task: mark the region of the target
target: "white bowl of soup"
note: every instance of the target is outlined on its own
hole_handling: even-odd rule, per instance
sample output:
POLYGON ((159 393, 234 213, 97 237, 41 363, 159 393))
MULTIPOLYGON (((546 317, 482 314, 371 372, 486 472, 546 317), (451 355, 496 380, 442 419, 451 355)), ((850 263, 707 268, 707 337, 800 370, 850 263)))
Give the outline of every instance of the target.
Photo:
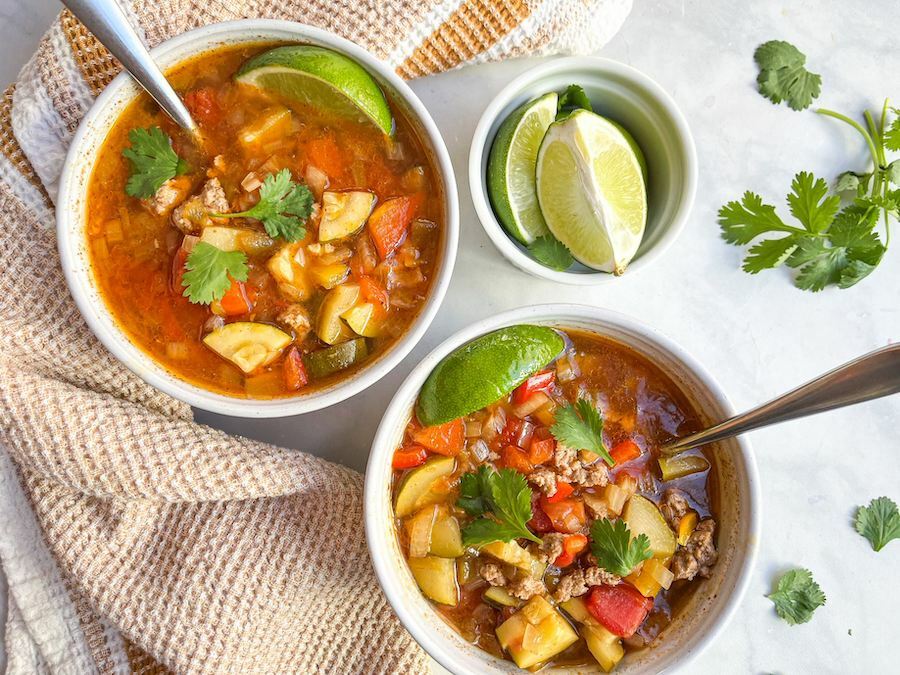
POLYGON ((57 210, 59 248, 68 286, 85 319, 102 343, 127 367, 155 387, 198 408, 229 415, 267 417, 298 414, 329 406, 357 393, 385 375, 414 347, 435 315, 449 283, 457 247, 458 209, 454 174, 443 139, 422 103, 390 68, 357 45, 322 30, 292 22, 251 19, 211 25, 172 38, 151 51, 199 124, 203 140, 198 143, 175 125, 126 73, 118 76, 98 98, 75 134, 62 174, 57 210))
POLYGON ((721 388, 694 358, 658 332, 627 316, 581 305, 546 305, 516 309, 477 323, 452 336, 421 361, 396 394, 374 439, 365 482, 365 525, 370 552, 381 586, 405 627, 435 660, 453 673, 508 673, 537 668, 556 673, 596 672, 655 673, 685 665, 711 643, 733 615, 748 584, 757 552, 760 522, 758 473, 748 442, 735 438, 668 460, 657 451, 662 443, 732 415, 733 409, 721 388))

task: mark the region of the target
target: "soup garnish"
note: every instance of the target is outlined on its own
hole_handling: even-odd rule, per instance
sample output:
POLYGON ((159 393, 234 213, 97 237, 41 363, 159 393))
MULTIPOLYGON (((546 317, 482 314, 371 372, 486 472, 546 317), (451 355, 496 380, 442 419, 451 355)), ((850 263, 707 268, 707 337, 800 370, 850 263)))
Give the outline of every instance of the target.
POLYGON ((129 338, 173 374, 206 389, 235 396, 265 398, 293 395, 335 383, 385 352, 413 322, 426 299, 436 268, 443 223, 442 199, 435 168, 414 124, 361 66, 338 52, 307 45, 245 45, 212 49, 167 73, 201 129, 200 145, 173 124, 145 94, 122 112, 102 147, 88 186, 87 233, 93 271, 107 306, 129 338))
POLYGON ((548 665, 588 665, 595 662, 609 672, 628 652, 650 645, 686 604, 702 578, 709 576, 717 558, 714 529, 718 495, 711 460, 697 449, 677 458, 662 458, 656 450, 668 440, 701 428, 702 420, 676 384, 644 356, 612 340, 588 332, 535 326, 511 326, 478 338, 447 357, 427 379, 415 413, 393 458, 393 492, 397 534, 414 580, 442 617, 465 638, 488 652, 531 670, 548 665), (496 394, 487 404, 480 397, 490 390, 496 394), (546 349, 536 360, 535 343, 546 349), (446 410, 439 410, 443 397, 450 402, 446 410), (517 339, 527 348, 516 354, 517 339), (463 403, 469 393, 476 403, 463 403))

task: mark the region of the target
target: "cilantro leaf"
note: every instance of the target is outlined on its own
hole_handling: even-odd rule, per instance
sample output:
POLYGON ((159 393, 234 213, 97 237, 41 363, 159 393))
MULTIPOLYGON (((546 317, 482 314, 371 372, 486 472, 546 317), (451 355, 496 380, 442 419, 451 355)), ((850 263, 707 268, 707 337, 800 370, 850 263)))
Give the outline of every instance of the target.
POLYGON ((627 576, 638 564, 652 557, 650 549, 650 541, 647 535, 642 533, 637 537, 632 539, 630 530, 622 519, 618 519, 614 522, 604 518, 593 522, 590 527, 591 541, 591 551, 597 560, 597 564, 611 573, 620 576, 627 576))
POLYGON ((602 418, 596 408, 587 400, 580 398, 574 405, 565 405, 557 410, 555 421, 550 430, 556 440, 565 445, 578 450, 586 450, 600 455, 609 466, 614 466, 615 462, 604 445, 602 436, 603 424, 602 418))
POLYGON ((561 242, 551 235, 545 235, 537 238, 530 246, 529 250, 532 255, 537 261, 545 266, 558 271, 563 271, 569 268, 573 264, 574 259, 568 249, 561 242))
POLYGON ((763 270, 780 266, 798 249, 797 237, 789 236, 778 239, 768 239, 760 242, 751 247, 742 264, 742 269, 751 274, 755 274, 763 270))
POLYGON ((281 237, 289 241, 302 240, 306 235, 305 223, 311 213, 313 201, 312 193, 306 185, 294 183, 289 169, 285 168, 275 174, 268 175, 259 190, 260 201, 250 209, 242 212, 218 214, 211 214, 215 217, 228 218, 242 217, 253 218, 262 222, 268 234, 272 237, 281 237))
POLYGON ((157 125, 148 129, 136 128, 129 132, 130 147, 123 149, 122 154, 131 164, 131 174, 126 184, 125 191, 129 196, 140 198, 151 198, 166 181, 187 171, 187 165, 175 152, 171 145, 171 139, 157 125))
POLYGON ((492 473, 490 467, 482 465, 477 472, 467 472, 460 477, 460 496, 457 501, 457 505, 471 515, 479 516, 493 509, 491 493, 491 482, 490 478, 492 473))
POLYGON ((582 87, 576 84, 571 84, 559 95, 556 120, 560 120, 565 118, 576 110, 581 109, 592 111, 592 105, 587 95, 582 87))
POLYGON ((857 532, 869 541, 876 552, 881 550, 886 544, 895 539, 900 539, 900 513, 895 502, 885 496, 872 500, 868 507, 862 506, 857 511, 855 525, 857 532))
POLYGON ((794 178, 791 185, 791 193, 786 197, 793 216, 803 224, 806 229, 814 233, 823 232, 832 222, 840 206, 840 197, 836 195, 827 196, 828 186, 824 179, 817 179, 810 172, 800 172, 794 178))
MULTIPOLYGON (((480 546, 496 541, 508 542, 518 538, 525 538, 540 543, 540 539, 528 529, 527 524, 532 517, 532 510, 531 506, 532 492, 523 475, 515 470, 506 468, 496 472, 486 467, 481 468, 476 476, 479 502, 477 508, 484 507, 491 515, 483 515, 462 528, 463 542, 465 546, 480 546), (490 497, 486 500, 484 489, 490 486, 490 497)), ((472 491, 475 486, 470 479, 467 484, 472 491)), ((468 506, 475 508, 474 502, 467 502, 468 506)))
POLYGON ((817 583, 813 580, 811 572, 805 569, 797 569, 786 572, 778 581, 774 592, 768 596, 773 601, 777 614, 791 625, 806 623, 811 619, 814 611, 826 603, 826 597, 817 583))
POLYGON ((729 243, 741 245, 747 244, 755 238, 765 233, 773 231, 793 232, 794 229, 785 224, 777 214, 774 206, 763 203, 762 198, 753 192, 746 191, 740 202, 736 201, 729 202, 719 210, 718 221, 722 230, 722 237, 729 243))
POLYGON ((182 283, 185 288, 184 295, 194 304, 209 304, 222 298, 231 286, 231 278, 240 281, 246 281, 248 273, 246 254, 240 251, 224 251, 206 242, 200 242, 189 252, 185 265, 187 271, 183 275, 182 283))
POLYGON ((889 150, 896 151, 900 151, 900 110, 895 108, 891 110, 896 116, 888 128, 884 130, 883 139, 884 146, 889 150))
POLYGON ((821 76, 810 72, 805 67, 806 57, 794 46, 784 41, 772 41, 760 45, 754 53, 754 58, 760 70, 757 80, 759 92, 775 104, 785 101, 793 110, 802 110, 808 107, 821 92, 821 76))
POLYGON ((885 176, 893 185, 900 185, 900 160, 895 160, 888 165, 885 169, 885 176))

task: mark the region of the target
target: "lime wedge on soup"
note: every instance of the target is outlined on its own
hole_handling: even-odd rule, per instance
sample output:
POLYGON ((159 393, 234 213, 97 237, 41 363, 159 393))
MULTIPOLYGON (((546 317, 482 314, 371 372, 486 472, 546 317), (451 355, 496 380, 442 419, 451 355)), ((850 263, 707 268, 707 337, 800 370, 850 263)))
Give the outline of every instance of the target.
POLYGON ((346 117, 357 119, 361 117, 370 121, 386 134, 391 134, 393 130, 393 118, 384 94, 372 76, 354 60, 330 49, 309 45, 296 45, 273 48, 250 59, 238 72, 235 79, 239 82, 279 93, 287 98, 315 107, 322 107, 346 117))
POLYGON ((537 159, 537 194, 541 210, 551 233, 564 244, 578 261, 596 270, 621 274, 637 252, 646 226, 647 202, 644 162, 637 145, 620 126, 590 111, 578 110, 565 119, 552 124, 545 135, 537 159))
POLYGON ((500 126, 490 151, 487 172, 487 186, 491 202, 498 218, 508 233, 525 245, 532 243, 535 239, 548 233, 547 227, 538 204, 535 188, 535 166, 542 139, 556 114, 558 97, 554 91, 524 104, 511 113, 500 126))
POLYGON ((546 326, 514 325, 486 334, 461 347, 443 359, 427 378, 419 395, 416 413, 419 421, 427 426, 445 423, 480 409, 496 401, 510 392, 528 377, 547 365, 564 349, 564 342, 556 331, 546 326))

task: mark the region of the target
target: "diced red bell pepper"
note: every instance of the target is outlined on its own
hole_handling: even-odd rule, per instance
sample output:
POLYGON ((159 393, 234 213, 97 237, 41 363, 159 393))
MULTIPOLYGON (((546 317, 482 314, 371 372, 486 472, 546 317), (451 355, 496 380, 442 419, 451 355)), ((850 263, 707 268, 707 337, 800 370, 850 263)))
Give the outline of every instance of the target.
POLYGON ((616 466, 619 466, 640 457, 642 453, 641 449, 632 439, 626 439, 614 445, 610 452, 610 454, 614 461, 616 466))
POLYGON ((500 464, 504 467, 513 469, 521 473, 527 474, 534 470, 534 466, 530 461, 526 452, 520 448, 514 445, 507 445, 501 452, 500 464))
POLYGON ((529 460, 535 465, 541 465, 553 458, 555 451, 556 443, 553 438, 538 439, 537 437, 533 438, 529 448, 529 460))
POLYGON ((299 350, 295 347, 291 347, 288 351, 285 358, 283 366, 284 383, 287 389, 295 391, 300 389, 308 383, 308 376, 299 350))
POLYGON ((615 586, 603 585, 591 587, 586 603, 587 607, 592 616, 608 630, 619 637, 627 638, 632 636, 645 620, 653 606, 654 602, 652 598, 647 598, 626 582, 615 586))
POLYGON ((396 248, 402 243, 406 236, 408 228, 416 216, 424 196, 420 192, 410 196, 396 197, 380 204, 374 209, 367 222, 367 228, 380 258, 384 260, 391 256, 396 248))
POLYGON ((523 421, 512 416, 508 416, 504 427, 498 436, 500 443, 506 445, 515 443, 520 431, 523 421))
POLYGON ((243 282, 232 279, 231 286, 222 298, 220 302, 222 308, 227 316, 236 316, 248 313, 253 309, 253 302, 251 295, 243 282))
POLYGON ((539 534, 547 533, 553 531, 553 525, 547 514, 540 508, 540 498, 538 493, 532 493, 531 505, 532 511, 532 516, 527 525, 531 530, 539 534))
POLYGON ((512 400, 513 404, 517 405, 522 403, 528 399, 535 393, 539 391, 546 392, 551 388, 555 381, 555 371, 549 370, 545 370, 531 376, 515 389, 512 396, 512 400))
POLYGON ((553 564, 557 567, 565 567, 572 564, 577 556, 587 547, 588 541, 587 536, 580 534, 573 534, 564 538, 562 543, 563 551, 556 559, 553 564))
POLYGON ((574 492, 574 488, 569 483, 562 481, 557 481, 556 485, 557 489, 553 496, 547 497, 547 501, 551 503, 557 503, 569 497, 574 492))
POLYGON ((434 453, 450 456, 456 456, 463 449, 465 442, 465 425, 463 420, 460 418, 443 424, 414 430, 411 435, 414 441, 434 453))
POLYGON ((186 106, 195 120, 202 125, 207 126, 214 126, 221 121, 222 113, 222 109, 218 101, 215 90, 210 87, 201 87, 185 94, 183 98, 185 106, 186 106))
POLYGON ((570 499, 563 499, 553 503, 546 497, 541 497, 540 506, 550 519, 556 531, 564 533, 575 533, 582 529, 586 519, 584 503, 580 500, 570 499))
POLYGON ((428 452, 424 447, 412 445, 404 449, 399 449, 395 451, 392 462, 393 469, 404 469, 413 468, 424 464, 428 457, 428 452))
POLYGON ((343 175, 345 168, 341 151, 332 135, 327 135, 309 141, 305 144, 304 149, 309 163, 325 173, 331 180, 340 179, 343 175))

